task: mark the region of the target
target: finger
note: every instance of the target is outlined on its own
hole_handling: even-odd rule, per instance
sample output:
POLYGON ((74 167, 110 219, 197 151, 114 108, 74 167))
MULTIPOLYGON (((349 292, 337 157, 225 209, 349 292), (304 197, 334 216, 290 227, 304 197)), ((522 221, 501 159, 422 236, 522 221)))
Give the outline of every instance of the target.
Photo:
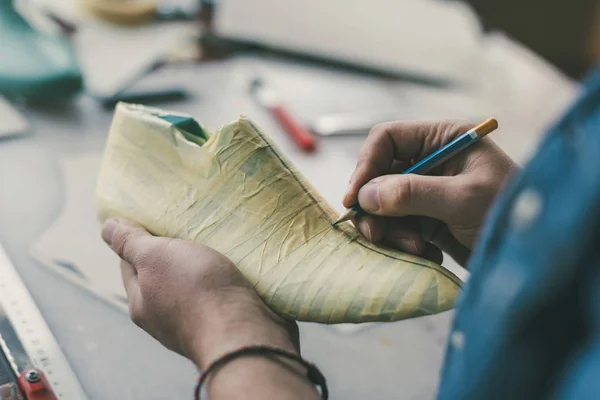
POLYGON ((354 222, 356 227, 363 236, 368 240, 373 243, 377 243, 382 239, 384 235, 386 222, 384 218, 370 215, 363 215, 356 218, 354 222))
POLYGON ((447 223, 460 211, 461 204, 459 200, 462 194, 464 183, 462 177, 427 176, 408 174, 406 175, 386 175, 374 179, 360 189, 358 197, 359 203, 362 209, 370 214, 385 216, 422 216, 431 217, 447 223))
POLYGON ((383 240, 384 243, 389 246, 404 252, 416 255, 421 255, 426 247, 426 243, 421 237, 418 232, 418 228, 415 222, 410 218, 387 218, 385 234, 383 240))
POLYGON ((129 313, 132 320, 136 325, 141 326, 142 304, 142 297, 138 279, 137 272, 132 265, 125 261, 121 261, 121 274, 128 300, 129 313))
POLYGON ((441 225, 430 240, 430 242, 436 245, 441 250, 449 255, 460 265, 464 267, 466 266, 471 255, 471 251, 466 247, 456 240, 446 225, 441 225))
POLYGON ((420 159, 438 149, 453 139, 466 132, 474 126, 470 123, 458 121, 425 122, 419 121, 398 121, 375 126, 370 132, 363 146, 358 158, 357 166, 352 176, 348 190, 343 200, 344 206, 350 207, 357 202, 359 189, 369 181, 381 175, 387 174, 394 160, 405 160, 420 159))
POLYGON ((105 222, 102 231, 102 236, 105 241, 120 258, 126 261, 135 268, 138 260, 151 249, 155 243, 156 238, 149 234, 144 228, 129 221, 118 219, 111 219, 105 222))
POLYGON ((440 265, 443 263, 443 253, 438 247, 431 243, 426 243, 425 248, 423 252, 420 256, 428 260, 440 265))

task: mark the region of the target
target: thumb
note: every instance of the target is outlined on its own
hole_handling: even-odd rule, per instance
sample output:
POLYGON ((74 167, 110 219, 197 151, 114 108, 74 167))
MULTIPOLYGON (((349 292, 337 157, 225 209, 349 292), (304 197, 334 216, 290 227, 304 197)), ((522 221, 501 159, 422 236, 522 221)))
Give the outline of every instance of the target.
POLYGON ((156 246, 156 238, 149 233, 141 226, 129 221, 121 219, 109 219, 104 223, 102 231, 102 238, 120 258, 135 267, 137 266, 139 260, 148 254, 152 253, 152 249, 156 246))
POLYGON ((447 223, 456 215, 460 208, 461 179, 456 177, 438 176, 427 176, 411 174, 401 175, 386 175, 373 179, 361 188, 358 194, 358 200, 362 209, 370 214, 385 216, 424 216, 434 218, 447 223))

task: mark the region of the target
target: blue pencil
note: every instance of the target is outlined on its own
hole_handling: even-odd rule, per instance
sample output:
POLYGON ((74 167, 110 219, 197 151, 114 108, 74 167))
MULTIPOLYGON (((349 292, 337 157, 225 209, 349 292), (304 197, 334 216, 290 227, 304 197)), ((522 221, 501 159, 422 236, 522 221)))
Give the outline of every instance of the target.
MULTIPOLYGON (((498 122, 495 118, 490 118, 468 131, 425 158, 421 160, 403 172, 402 174, 425 174, 463 150, 476 143, 485 136, 498 128, 498 122)), ((358 203, 350 208, 337 220, 332 224, 334 225, 354 218, 364 212, 358 203)))

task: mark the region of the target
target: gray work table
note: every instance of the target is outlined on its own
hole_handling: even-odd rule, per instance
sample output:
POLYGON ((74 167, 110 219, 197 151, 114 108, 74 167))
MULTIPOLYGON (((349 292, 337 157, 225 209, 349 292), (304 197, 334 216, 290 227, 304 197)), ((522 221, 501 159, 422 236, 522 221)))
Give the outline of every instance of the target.
MULTIPOLYGON (((73 285, 35 262, 28 253, 30 245, 52 222, 60 212, 64 199, 62 178, 58 164, 61 157, 103 149, 112 113, 103 109, 91 98, 81 97, 70 105, 20 108, 32 126, 30 135, 0 142, 0 240, 17 268, 90 399, 190 399, 197 374, 190 362, 168 351, 130 322, 127 315, 79 287, 73 285)), ((435 394, 446 335, 451 317, 449 313, 402 322, 372 325, 354 332, 345 332, 333 327, 311 324, 300 324, 304 356, 321 367, 328 379, 333 399, 432 399, 435 394)), ((191 98, 185 102, 157 105, 195 115, 214 128, 243 112, 254 117, 311 180, 321 179, 319 186, 327 199, 339 198, 351 171, 350 162, 355 159, 364 137, 322 139, 317 156, 299 154, 278 126, 246 96, 231 88, 239 84, 223 77, 224 69, 217 65, 205 73, 189 71, 172 78, 190 83, 191 98), (328 156, 332 159, 329 173, 322 172, 328 156)), ((116 264, 105 268, 119 268, 116 264)))

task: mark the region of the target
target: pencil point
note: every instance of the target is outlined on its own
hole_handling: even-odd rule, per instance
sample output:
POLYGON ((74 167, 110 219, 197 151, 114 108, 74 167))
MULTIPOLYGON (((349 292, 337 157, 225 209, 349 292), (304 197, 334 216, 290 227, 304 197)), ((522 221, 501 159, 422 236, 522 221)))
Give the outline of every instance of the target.
POLYGON ((332 225, 335 226, 342 222, 348 221, 355 217, 357 213, 357 211, 356 210, 351 208, 351 209, 348 210, 334 222, 333 223, 332 225))

